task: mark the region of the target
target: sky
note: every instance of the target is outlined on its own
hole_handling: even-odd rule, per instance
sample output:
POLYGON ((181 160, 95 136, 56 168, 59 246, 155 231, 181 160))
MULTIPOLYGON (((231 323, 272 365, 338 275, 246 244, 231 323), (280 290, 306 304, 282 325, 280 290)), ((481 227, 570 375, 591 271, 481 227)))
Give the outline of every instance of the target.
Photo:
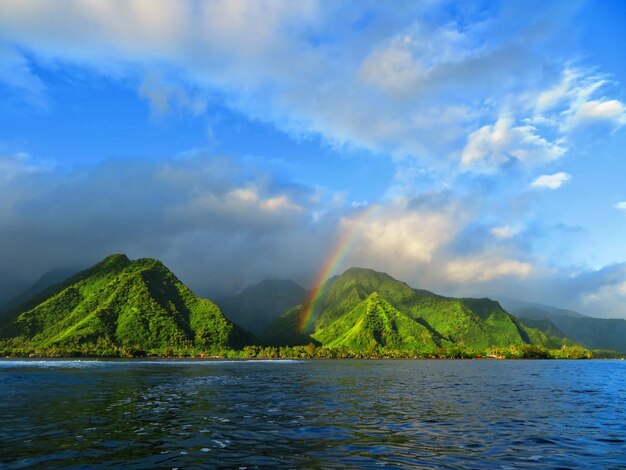
POLYGON ((447 295, 509 297, 574 309, 593 316, 626 318, 626 3, 618 1, 388 1, 311 1, 57 0, 0 0, 0 301, 31 285, 42 273, 55 268, 84 268, 112 253, 159 258, 198 294, 219 297, 266 278, 290 278, 309 288, 330 265, 334 275, 353 265, 384 271, 412 285, 447 295))

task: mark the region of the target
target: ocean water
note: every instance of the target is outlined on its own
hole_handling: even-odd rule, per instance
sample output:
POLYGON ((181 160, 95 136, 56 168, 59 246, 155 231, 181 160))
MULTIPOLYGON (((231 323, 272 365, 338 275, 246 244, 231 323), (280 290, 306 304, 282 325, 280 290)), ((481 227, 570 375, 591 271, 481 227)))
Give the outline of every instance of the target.
POLYGON ((442 360, 328 361, 224 361, 166 360, 70 361, 0 360, 0 468, 376 468, 579 468, 583 469, 626 468, 626 361, 446 361, 442 360))

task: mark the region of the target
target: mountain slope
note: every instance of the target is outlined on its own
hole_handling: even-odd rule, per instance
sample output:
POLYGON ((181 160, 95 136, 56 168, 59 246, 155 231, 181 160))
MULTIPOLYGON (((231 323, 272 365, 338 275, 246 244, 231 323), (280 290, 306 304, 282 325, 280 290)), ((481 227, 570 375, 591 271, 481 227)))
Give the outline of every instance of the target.
POLYGON ((54 269, 43 274, 34 284, 24 291, 0 305, 0 318, 25 302, 40 294, 55 285, 61 283, 79 271, 76 269, 54 269))
POLYGON ((379 345, 386 348, 398 349, 433 350, 439 346, 432 333, 425 327, 398 310, 374 292, 350 311, 325 328, 317 331, 312 337, 321 344, 328 347, 344 347, 354 350, 365 350, 379 345))
POLYGON ((523 325, 519 320, 508 313, 495 301, 488 299, 458 299, 444 297, 425 290, 413 289, 406 284, 393 278, 387 274, 361 268, 350 268, 342 274, 329 280, 313 313, 309 330, 303 332, 298 329, 302 315, 310 308, 305 304, 291 310, 280 317, 271 325, 265 335, 268 340, 275 344, 285 341, 289 344, 303 344, 307 342, 306 334, 311 339, 319 341, 321 337, 328 345, 334 341, 326 336, 319 336, 321 331, 325 331, 335 322, 353 310, 362 302, 375 292, 398 311, 423 327, 439 342, 477 348, 487 348, 493 346, 506 346, 517 343, 536 344, 557 348, 561 343, 553 341, 540 331, 523 325))
POLYGON ((76 275, 49 291, 46 299, 37 298, 16 309, 10 322, 0 333, 1 337, 20 336, 41 347, 74 345, 99 342, 146 350, 173 347, 193 347, 209 349, 241 346, 252 342, 252 337, 242 329, 227 320, 217 306, 211 301, 197 297, 185 286, 158 260, 146 259, 131 261, 124 255, 112 255, 91 268, 76 275))
POLYGON ((530 325, 536 322, 538 328, 542 329, 540 322, 549 322, 552 324, 567 337, 591 349, 608 349, 626 353, 626 320, 620 319, 606 319, 582 316, 578 317, 562 316, 556 316, 552 315, 548 312, 541 313, 534 309, 532 318, 526 318, 527 310, 521 310, 516 313, 522 322, 528 323, 530 325), (538 321, 537 317, 543 318, 538 321))
POLYGON ((512 298, 504 297, 500 299, 501 304, 511 313, 526 310, 528 312, 527 318, 534 318, 533 311, 538 315, 537 319, 543 319, 546 311, 552 316, 584 317, 588 317, 587 316, 573 310, 554 307, 552 306, 533 302, 529 302, 512 298))
POLYGON ((259 335, 279 316, 290 308, 303 302, 307 294, 306 290, 291 280, 266 280, 248 287, 239 294, 222 299, 217 303, 228 318, 252 333, 259 335))
POLYGON ((612 319, 589 317, 572 310, 562 309, 545 305, 525 302, 517 300, 505 299, 505 303, 510 306, 510 311, 523 322, 529 325, 533 325, 550 335, 549 325, 552 324, 560 333, 574 341, 592 349, 609 349, 626 353, 626 319, 612 319))
POLYGON ((547 319, 537 320, 524 318, 521 319, 522 323, 528 327, 538 330, 544 334, 548 339, 548 345, 551 347, 556 347, 560 344, 573 345, 576 343, 568 339, 564 339, 567 335, 560 330, 554 323, 547 319), (551 345, 555 344, 555 346, 551 345))

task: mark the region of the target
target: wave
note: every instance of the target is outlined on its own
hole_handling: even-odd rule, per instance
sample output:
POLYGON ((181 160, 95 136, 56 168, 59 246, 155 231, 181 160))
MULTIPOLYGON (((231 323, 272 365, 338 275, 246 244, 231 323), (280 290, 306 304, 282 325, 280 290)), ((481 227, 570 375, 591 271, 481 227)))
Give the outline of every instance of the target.
POLYGON ((152 360, 138 359, 136 360, 130 359, 119 360, 113 359, 5 359, 0 359, 0 368, 30 367, 49 368, 101 368, 121 366, 136 366, 140 365, 153 366, 193 366, 233 364, 267 363, 278 364, 289 364, 302 363, 302 361, 290 359, 275 359, 271 360, 261 359, 241 359, 237 360, 223 359, 156 359, 152 360))

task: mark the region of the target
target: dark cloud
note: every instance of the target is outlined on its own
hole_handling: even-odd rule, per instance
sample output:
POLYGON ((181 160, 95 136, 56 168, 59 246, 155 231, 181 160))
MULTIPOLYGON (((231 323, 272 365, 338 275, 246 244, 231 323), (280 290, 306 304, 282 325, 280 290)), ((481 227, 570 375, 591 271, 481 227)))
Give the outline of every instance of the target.
POLYGON ((39 165, 26 157, 0 157, 0 167, 6 168, 0 189, 0 298, 7 298, 34 282, 43 273, 54 268, 85 267, 112 253, 125 252, 132 258, 155 257, 162 260, 186 283, 199 294, 216 297, 266 278, 291 278, 308 287, 329 254, 335 252, 341 231, 354 233, 344 265, 368 266, 385 271, 415 286, 450 295, 515 297, 570 308, 597 315, 624 316, 620 308, 626 297, 626 264, 617 264, 598 270, 548 269, 532 256, 532 233, 523 230, 508 237, 495 237, 491 227, 468 212, 468 200, 448 190, 392 200, 369 209, 356 209, 327 201, 312 189, 276 179, 254 167, 241 165, 231 158, 194 154, 164 162, 118 160, 76 171, 39 165))
POLYGON ((0 244, 3 248, 0 254, 0 296, 6 297, 35 279, 49 269, 71 266, 87 266, 112 253, 124 252, 133 257, 154 257, 162 259, 185 281, 199 292, 212 295, 235 289, 267 277, 290 277, 302 282, 308 282, 332 234, 332 216, 313 222, 310 212, 317 208, 312 189, 276 182, 270 175, 256 174, 226 158, 199 156, 162 163, 139 161, 115 161, 80 171, 32 170, 33 164, 25 161, 23 173, 16 169, 10 181, 0 188, 1 205, 0 244))

